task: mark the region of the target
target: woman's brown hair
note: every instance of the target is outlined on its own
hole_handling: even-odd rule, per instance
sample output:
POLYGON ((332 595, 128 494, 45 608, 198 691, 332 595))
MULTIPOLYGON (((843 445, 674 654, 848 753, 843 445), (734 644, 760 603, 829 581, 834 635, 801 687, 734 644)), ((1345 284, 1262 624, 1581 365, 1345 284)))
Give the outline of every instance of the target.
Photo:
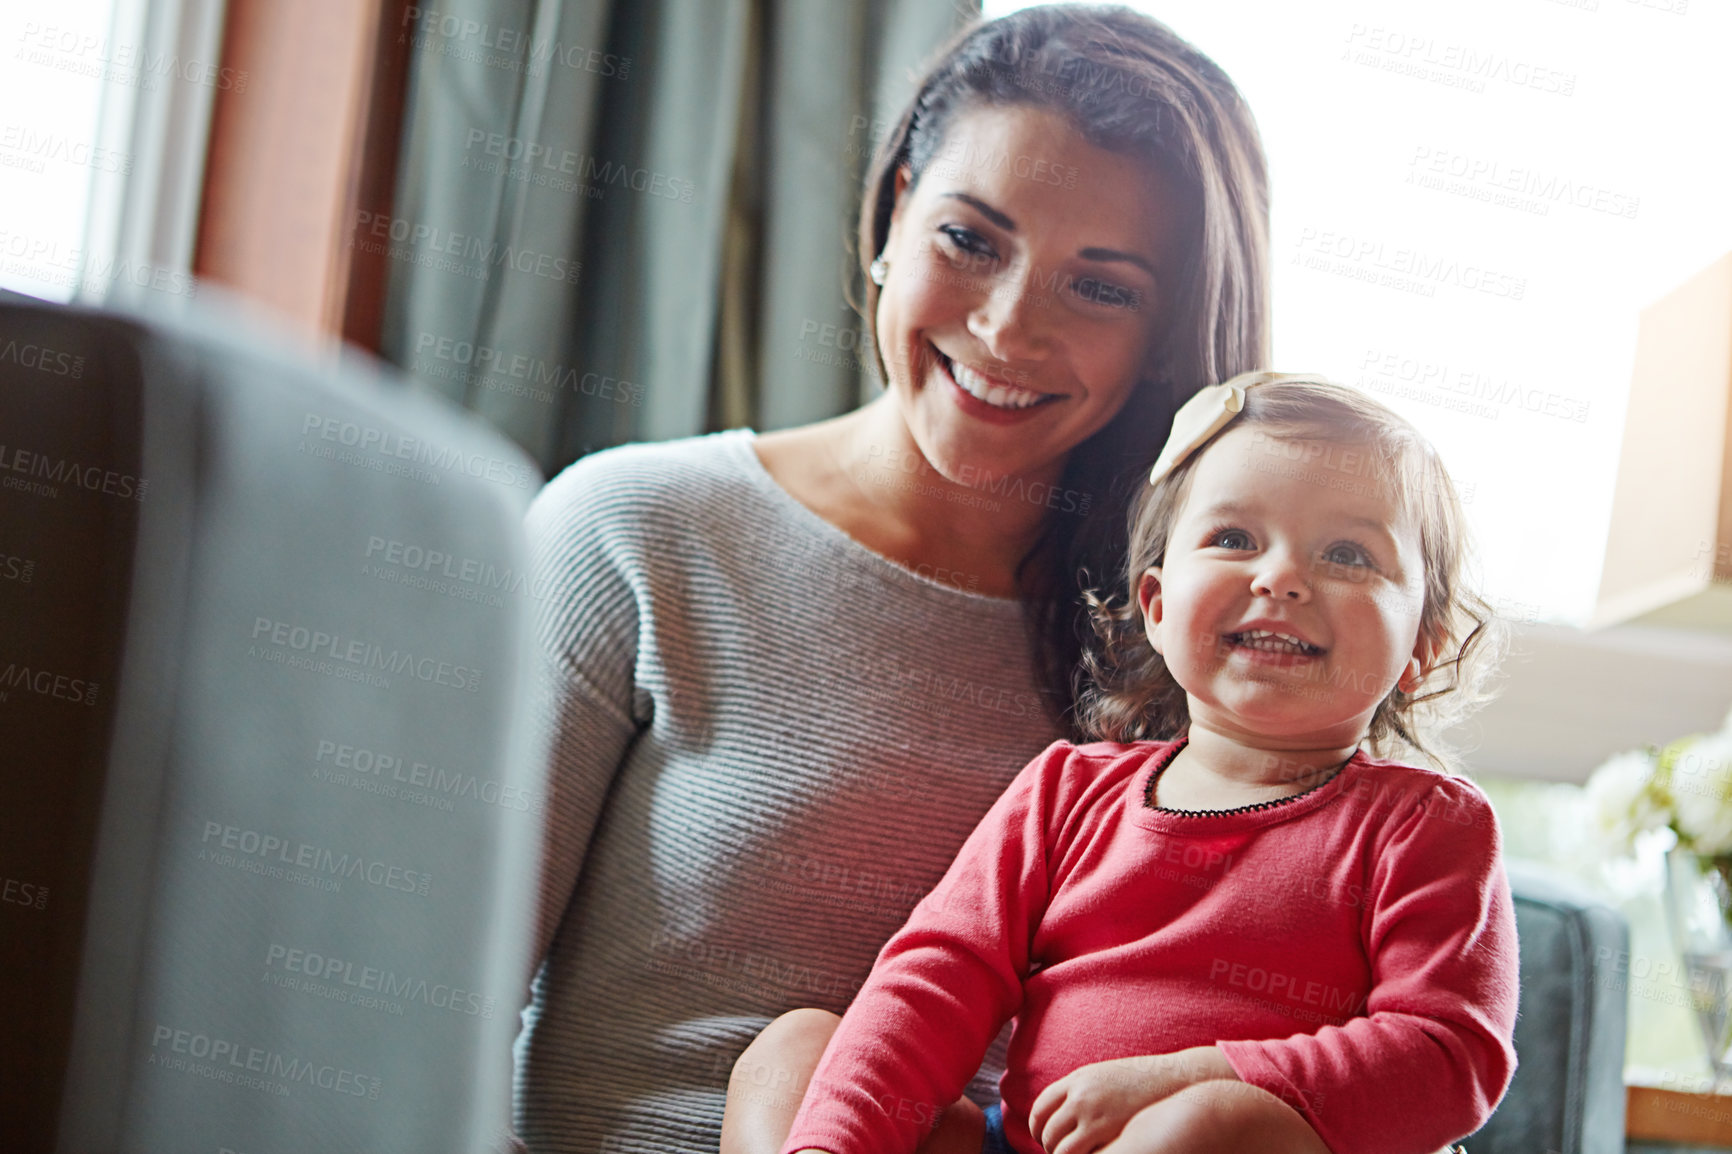
MULTIPOLYGON (((1268 191, 1265 158, 1252 116, 1224 71, 1164 25, 1131 9, 1117 5, 1052 4, 1029 8, 962 30, 919 78, 916 94, 877 150, 866 180, 857 239, 862 274, 887 241, 898 170, 908 170, 910 190, 941 150, 956 113, 982 107, 1024 105, 1060 112, 1096 148, 1142 156, 1171 176, 1193 221, 1184 230, 1180 278, 1157 345, 1130 399, 1115 419, 1070 453, 1061 486, 1080 495, 1079 512, 1050 514, 1041 538, 1021 562, 1018 573, 1037 666, 1056 715, 1072 723, 1077 670, 1087 621, 1080 594, 1098 575, 1120 572, 1126 549, 1125 510, 1167 434, 1174 410, 1198 388, 1265 364, 1268 346, 1268 191)), ((875 327, 879 288, 863 276, 865 323, 875 327)), ((875 341, 874 354, 881 380, 889 380, 875 341)))

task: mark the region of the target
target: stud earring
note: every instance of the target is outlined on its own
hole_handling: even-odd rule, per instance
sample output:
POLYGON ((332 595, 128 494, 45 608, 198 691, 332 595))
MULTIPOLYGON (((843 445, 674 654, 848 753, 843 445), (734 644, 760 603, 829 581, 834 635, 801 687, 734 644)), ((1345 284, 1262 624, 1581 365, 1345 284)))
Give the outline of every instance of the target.
POLYGON ((880 255, 869 264, 869 275, 873 283, 881 287, 886 283, 890 264, 880 255))

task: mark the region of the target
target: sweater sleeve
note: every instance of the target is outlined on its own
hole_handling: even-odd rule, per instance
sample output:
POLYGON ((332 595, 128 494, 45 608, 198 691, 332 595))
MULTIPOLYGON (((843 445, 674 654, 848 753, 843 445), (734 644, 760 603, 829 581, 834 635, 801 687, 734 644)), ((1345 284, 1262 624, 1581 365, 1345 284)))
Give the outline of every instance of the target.
POLYGON ((531 545, 536 638, 540 656, 538 706, 550 743, 544 850, 533 964, 539 967, 566 912, 604 799, 627 749, 648 719, 648 698, 634 687, 639 629, 638 604, 630 579, 630 549, 612 528, 621 516, 620 504, 631 499, 628 486, 609 481, 604 462, 592 457, 573 465, 548 484, 532 503, 525 522, 531 545))
POLYGON ((1513 907, 1503 867, 1496 818, 1482 793, 1461 778, 1440 780, 1411 810, 1395 815, 1369 876, 1366 925, 1372 984, 1363 1017, 1280 1040, 1220 1042, 1238 1076, 1296 1105, 1334 1154, 1423 1154, 1477 1130, 1500 1100, 1516 1066, 1512 1038, 1517 1006, 1519 972, 1513 907))
POLYGON ((915 908, 905 926, 887 943, 824 1053, 783 1150, 823 1149, 838 1154, 887 1154, 912 1152, 961 1093, 999 1029, 1019 1008, 1034 933, 1049 897, 1046 816, 1053 812, 1051 797, 1072 747, 1059 741, 1026 767, 975 828, 942 880, 915 908))

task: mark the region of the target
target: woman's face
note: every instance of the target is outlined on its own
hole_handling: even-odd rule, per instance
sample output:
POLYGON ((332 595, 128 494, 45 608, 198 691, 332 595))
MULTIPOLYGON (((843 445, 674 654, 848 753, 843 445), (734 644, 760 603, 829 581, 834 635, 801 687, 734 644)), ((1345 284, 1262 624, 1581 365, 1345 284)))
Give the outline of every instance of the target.
POLYGON ((883 255, 890 268, 879 298, 876 327, 896 404, 917 446, 932 466, 953 482, 979 486, 1006 475, 1054 477, 1071 450, 1117 414, 1136 386, 1174 292, 1182 226, 1171 181, 1147 161, 1091 146, 1060 113, 1026 106, 993 106, 957 112, 937 155, 911 189, 905 171, 896 175, 897 198, 883 255))

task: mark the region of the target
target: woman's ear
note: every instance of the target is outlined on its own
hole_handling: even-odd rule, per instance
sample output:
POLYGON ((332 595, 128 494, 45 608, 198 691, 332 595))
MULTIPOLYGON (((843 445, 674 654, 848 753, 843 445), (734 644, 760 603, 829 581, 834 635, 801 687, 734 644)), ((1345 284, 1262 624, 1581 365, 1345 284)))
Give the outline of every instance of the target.
POLYGON ((1164 652, 1159 628, 1163 619, 1162 593, 1161 589, 1162 573, 1160 567, 1150 567, 1140 576, 1138 588, 1138 602, 1144 624, 1145 633, 1157 653, 1164 652))

